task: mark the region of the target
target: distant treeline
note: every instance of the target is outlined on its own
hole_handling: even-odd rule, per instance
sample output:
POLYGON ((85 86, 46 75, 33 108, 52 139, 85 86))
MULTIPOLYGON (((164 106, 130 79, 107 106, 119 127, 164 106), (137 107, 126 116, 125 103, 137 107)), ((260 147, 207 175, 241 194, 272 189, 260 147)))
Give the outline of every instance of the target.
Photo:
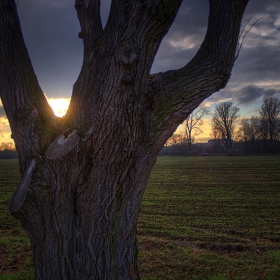
POLYGON ((0 159, 16 159, 18 158, 18 154, 17 151, 13 151, 5 150, 4 151, 0 151, 0 159))
POLYGON ((216 104, 214 114, 202 107, 197 109, 189 115, 185 122, 185 133, 181 134, 174 134, 167 142, 164 148, 160 151, 160 155, 195 155, 226 154, 230 155, 280 153, 280 100, 275 97, 271 97, 264 100, 262 106, 258 111, 259 115, 240 119, 238 107, 234 106, 233 102, 228 101, 216 104), (203 123, 202 118, 206 114, 212 114, 212 133, 210 134, 211 140, 203 144, 195 144, 195 137, 203 132, 201 127, 203 123))
POLYGON ((0 144, 0 159, 16 159, 18 158, 18 154, 15 148, 15 145, 11 142, 4 142, 0 144))
POLYGON ((276 140, 272 141, 264 140, 256 140, 250 143, 242 141, 232 141, 232 148, 228 149, 224 139, 214 139, 210 140, 206 143, 198 143, 194 144, 190 147, 183 137, 182 141, 173 142, 173 144, 164 146, 160 151, 159 156, 199 156, 222 155, 250 155, 273 154, 280 154, 280 141, 276 140), (247 146, 250 145, 250 147, 247 146))

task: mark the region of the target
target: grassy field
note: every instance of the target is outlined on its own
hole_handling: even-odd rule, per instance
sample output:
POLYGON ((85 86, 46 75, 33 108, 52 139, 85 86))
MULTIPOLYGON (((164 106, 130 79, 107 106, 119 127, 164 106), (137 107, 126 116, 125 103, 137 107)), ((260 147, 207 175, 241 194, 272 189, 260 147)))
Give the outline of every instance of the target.
MULTIPOLYGON (((280 156, 267 156, 252 157, 160 157, 155 166, 143 199, 138 228, 139 254, 139 264, 143 280, 161 279, 198 280, 280 280, 280 156)), ((0 279, 32 279, 32 266, 31 255, 27 239, 18 222, 7 213, 7 208, 11 195, 19 180, 17 160, 0 161, 0 279)))

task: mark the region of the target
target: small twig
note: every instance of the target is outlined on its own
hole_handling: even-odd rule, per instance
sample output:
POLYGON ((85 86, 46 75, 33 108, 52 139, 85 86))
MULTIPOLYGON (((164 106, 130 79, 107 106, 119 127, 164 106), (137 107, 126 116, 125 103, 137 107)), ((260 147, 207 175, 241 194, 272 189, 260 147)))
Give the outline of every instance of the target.
POLYGON ((239 36, 238 40, 237 53, 236 51, 235 61, 238 57, 240 52, 243 45, 247 40, 246 37, 247 35, 256 23, 262 19, 263 17, 260 18, 254 22, 251 26, 245 33, 242 37, 243 32, 244 32, 246 27, 247 27, 251 20, 254 16, 254 14, 247 22, 243 28, 239 36), (243 38, 242 39, 241 42, 239 42, 241 37, 243 38))

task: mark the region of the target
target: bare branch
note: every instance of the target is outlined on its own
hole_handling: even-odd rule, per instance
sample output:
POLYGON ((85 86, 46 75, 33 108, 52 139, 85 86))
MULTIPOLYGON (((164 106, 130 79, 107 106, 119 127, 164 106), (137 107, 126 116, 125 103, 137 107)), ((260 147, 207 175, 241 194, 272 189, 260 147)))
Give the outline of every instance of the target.
POLYGON ((254 22, 248 30, 244 33, 243 38, 242 35, 243 33, 251 20, 254 16, 254 14, 247 22, 244 26, 241 32, 240 31, 240 35, 238 41, 237 49, 235 57, 235 61, 238 57, 240 52, 243 45, 247 40, 246 37, 247 35, 256 23, 262 19, 263 17, 260 18, 254 22), (241 42, 239 42, 241 37, 242 37, 241 42))
POLYGON ((203 123, 203 122, 202 118, 207 114, 209 114, 209 110, 204 106, 202 106, 191 113, 186 119, 186 124, 185 122, 186 127, 186 131, 187 140, 189 148, 191 148, 192 143, 193 145, 194 137, 202 133, 203 132, 200 128, 200 127, 203 123))

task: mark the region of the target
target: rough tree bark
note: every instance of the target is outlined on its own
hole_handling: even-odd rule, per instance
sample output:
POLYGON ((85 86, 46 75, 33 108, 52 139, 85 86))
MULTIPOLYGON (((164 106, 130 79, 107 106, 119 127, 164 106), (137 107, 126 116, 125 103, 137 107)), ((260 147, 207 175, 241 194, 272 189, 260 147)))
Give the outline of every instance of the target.
POLYGON ((0 0, 0 96, 9 121, 19 156, 20 166, 23 178, 10 203, 10 212, 21 221, 30 238, 34 257, 35 279, 139 279, 137 260, 136 228, 141 199, 158 152, 180 123, 206 98, 226 85, 233 66, 242 16, 248 0, 210 0, 210 13, 207 33, 199 50, 192 60, 181 69, 150 75, 151 66, 161 41, 172 23, 182 0, 113 0, 107 24, 103 30, 100 18, 100 0, 76 0, 75 5, 81 26, 80 36, 84 43, 84 58, 81 72, 74 86, 71 103, 66 116, 60 119, 55 117, 43 94, 33 70, 23 39, 17 14, 16 6, 13 0, 0 0))

